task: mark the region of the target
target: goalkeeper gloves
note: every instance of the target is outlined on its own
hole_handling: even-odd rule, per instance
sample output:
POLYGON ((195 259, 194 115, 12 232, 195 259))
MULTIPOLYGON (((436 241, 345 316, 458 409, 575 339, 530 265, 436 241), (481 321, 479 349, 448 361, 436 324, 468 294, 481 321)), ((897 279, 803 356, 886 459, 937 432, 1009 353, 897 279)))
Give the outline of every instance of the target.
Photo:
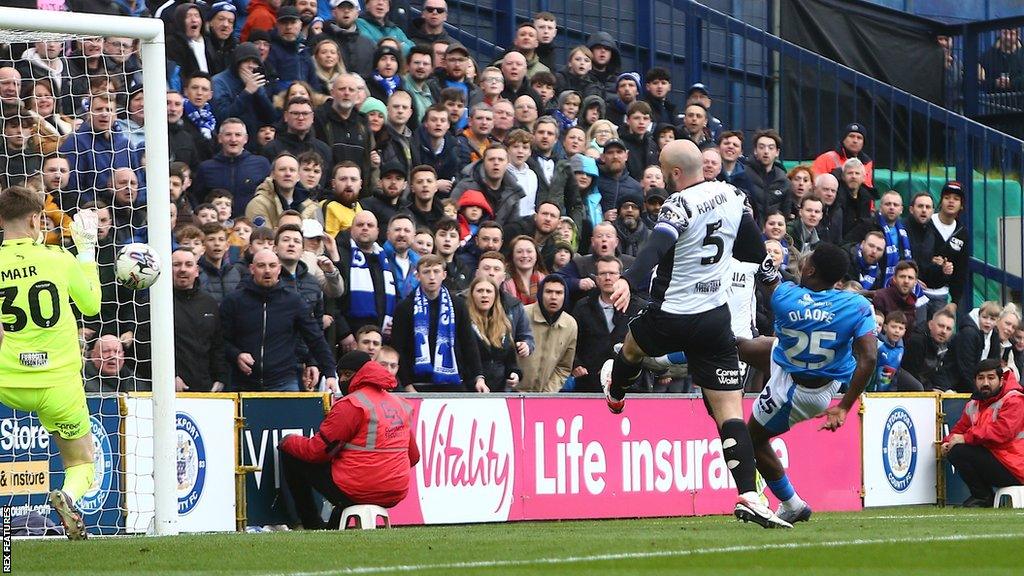
POLYGON ((755 278, 768 287, 782 280, 782 275, 779 269, 777 268, 771 255, 769 253, 765 258, 755 273, 755 278))
POLYGON ((85 209, 77 212, 74 217, 71 226, 71 235, 76 248, 78 259, 83 262, 95 262, 95 250, 98 239, 98 219, 96 211, 91 209, 85 209))

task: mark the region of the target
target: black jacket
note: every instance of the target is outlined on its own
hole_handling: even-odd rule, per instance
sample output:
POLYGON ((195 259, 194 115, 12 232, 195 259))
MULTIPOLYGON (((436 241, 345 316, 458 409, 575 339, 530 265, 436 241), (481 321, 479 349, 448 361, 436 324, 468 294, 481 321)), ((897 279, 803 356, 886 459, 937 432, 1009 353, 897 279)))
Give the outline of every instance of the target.
POLYGON ((373 67, 373 56, 376 49, 375 43, 365 36, 359 33, 358 28, 354 26, 352 31, 348 31, 341 28, 333 21, 327 21, 324 27, 324 33, 335 39, 340 44, 342 60, 348 71, 364 76, 372 73, 373 67))
POLYGON ((448 180, 454 182, 459 179, 463 165, 459 157, 457 138, 449 133, 444 136, 444 143, 442 151, 438 154, 431 145, 429 136, 422 125, 414 131, 410 144, 413 166, 424 164, 431 166, 436 170, 438 180, 448 180))
POLYGON ((174 356, 175 364, 175 374, 185 382, 191 392, 211 391, 213 382, 229 383, 228 365, 224 353, 224 341, 221 329, 219 304, 211 295, 197 287, 186 290, 173 290, 175 344, 174 356))
POLYGON ((788 214, 791 209, 791 184, 784 169, 779 163, 774 164, 767 172, 756 159, 750 158, 744 161, 744 171, 734 176, 732 184, 745 192, 750 202, 759 226, 763 227, 768 213, 774 210, 779 210, 784 214, 788 214))
POLYGON ((584 366, 589 374, 576 378, 575 392, 602 392, 599 375, 603 363, 615 355, 613 345, 623 341, 628 330, 628 323, 644 306, 644 302, 633 295, 625 313, 614 310, 612 321, 614 326, 612 331, 608 330, 605 315, 599 302, 600 294, 596 293, 576 303, 571 314, 577 320, 578 330, 576 356, 573 363, 574 367, 584 366))
POLYGON ((371 173, 370 154, 371 136, 365 118, 354 109, 347 119, 341 117, 334 109, 330 100, 315 109, 314 130, 316 137, 330 148, 330 154, 325 157, 325 176, 333 171, 328 166, 332 167, 339 162, 347 160, 354 162, 362 167, 363 192, 369 191, 371 173))
POLYGON ((1001 351, 997 334, 995 329, 989 336, 985 336, 981 331, 975 319, 970 314, 961 320, 956 334, 950 342, 949 348, 942 361, 941 366, 934 376, 933 383, 933 388, 941 390, 952 390, 963 393, 974 393, 974 374, 978 364, 982 359, 981 354, 984 348, 984 341, 986 337, 991 339, 987 358, 999 358, 1001 351))
POLYGON ((932 338, 927 325, 920 325, 905 338, 905 352, 900 366, 920 381, 924 386, 924 390, 930 390, 934 388, 933 381, 941 365, 943 357, 939 355, 939 346, 932 338))
POLYGON ((328 168, 328 163, 332 157, 332 148, 315 136, 315 129, 310 131, 303 137, 290 132, 283 124, 277 127, 275 138, 263 148, 262 155, 272 162, 281 152, 289 152, 297 157, 307 151, 313 151, 320 155, 325 163, 320 185, 325 188, 332 177, 332 170, 328 168))
POLYGON ((967 287, 968 276, 968 262, 970 251, 970 233, 959 219, 953 233, 948 240, 944 240, 936 227, 931 223, 935 236, 935 255, 943 257, 953 262, 954 271, 953 275, 946 278, 952 301, 960 305, 967 287))
MULTIPOLYGON (((413 311, 415 300, 415 292, 396 305, 392 333, 392 345, 398 353, 400 360, 398 380, 401 385, 416 384, 419 390, 428 391, 432 389, 431 385, 414 376, 414 367, 416 352, 413 311)), ((455 338, 455 357, 464 388, 457 390, 475 391, 475 382, 477 377, 483 375, 475 334, 464 301, 453 294, 451 298, 455 316, 456 331, 455 338)), ((429 302, 429 350, 435 350, 439 312, 440 297, 429 302)))
POLYGON ((582 218, 582 203, 577 183, 568 160, 555 158, 555 163, 552 177, 550 182, 546 180, 537 155, 531 155, 526 162, 527 166, 537 175, 538 185, 536 196, 536 205, 545 202, 553 202, 559 206, 561 214, 571 216, 577 221, 582 218))
POLYGON ((336 378, 335 362, 318 321, 314 319, 301 296, 280 283, 271 288, 264 288, 255 284, 250 277, 242 281, 239 289, 226 296, 220 307, 224 339, 224 354, 231 367, 233 389, 245 391, 260 391, 267 384, 276 384, 289 378, 298 378, 297 366, 301 360, 317 365, 323 375, 336 378), (245 375, 238 369, 237 358, 243 352, 251 354, 255 361, 250 375, 245 375), (301 359, 296 354, 301 339, 311 351, 312 359, 301 359))
POLYGON ((617 97, 617 78, 621 70, 621 56, 617 42, 610 33, 603 31, 599 31, 591 34, 588 39, 587 45, 592 51, 594 46, 599 45, 605 46, 610 48, 612 52, 612 56, 608 64, 604 70, 593 69, 590 74, 599 82, 603 85, 604 92, 603 97, 606 102, 611 102, 617 97))
POLYGON ((481 368, 487 385, 491 392, 514 392, 506 389, 506 381, 513 372, 522 380, 522 372, 518 366, 516 345, 510 334, 505 336, 501 347, 496 347, 486 341, 474 330, 475 338, 481 363, 481 368))
POLYGON ((650 132, 637 136, 630 131, 628 126, 623 125, 618 131, 618 136, 628 150, 627 165, 627 170, 630 176, 638 181, 642 180, 644 170, 649 166, 659 164, 659 153, 656 142, 650 132))

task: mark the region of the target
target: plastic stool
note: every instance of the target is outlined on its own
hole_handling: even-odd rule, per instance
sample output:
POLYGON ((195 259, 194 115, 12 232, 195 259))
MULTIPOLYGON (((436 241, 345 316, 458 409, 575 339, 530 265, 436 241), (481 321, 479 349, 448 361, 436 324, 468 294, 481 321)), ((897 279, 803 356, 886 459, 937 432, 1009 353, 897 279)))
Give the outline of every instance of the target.
POLYGON ((353 505, 343 509, 339 529, 348 529, 351 518, 356 520, 352 528, 360 528, 364 530, 371 530, 377 528, 377 522, 378 518, 383 518, 383 528, 390 528, 390 522, 388 513, 385 508, 375 505, 353 505))
POLYGON ((1002 507, 1001 504, 1004 497, 1009 498, 1010 502, 1010 507, 1015 508, 1024 508, 1024 485, 1019 486, 1011 486, 998 489, 995 494, 993 507, 998 508, 1002 507))

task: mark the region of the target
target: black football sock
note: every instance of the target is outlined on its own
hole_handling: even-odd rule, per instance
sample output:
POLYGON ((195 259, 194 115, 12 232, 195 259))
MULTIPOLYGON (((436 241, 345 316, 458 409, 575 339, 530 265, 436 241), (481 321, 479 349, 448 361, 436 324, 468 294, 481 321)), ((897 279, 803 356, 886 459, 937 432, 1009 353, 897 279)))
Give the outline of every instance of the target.
POLYGON ((731 419, 721 424, 720 431, 720 436, 723 448, 723 455, 735 481, 739 494, 756 491, 755 476, 755 457, 752 443, 747 426, 741 419, 731 419))
POLYGON ((640 363, 632 364, 626 361, 620 349, 614 360, 611 379, 610 395, 613 399, 620 400, 625 396, 626 390, 630 388, 640 377, 642 373, 642 369, 640 363))

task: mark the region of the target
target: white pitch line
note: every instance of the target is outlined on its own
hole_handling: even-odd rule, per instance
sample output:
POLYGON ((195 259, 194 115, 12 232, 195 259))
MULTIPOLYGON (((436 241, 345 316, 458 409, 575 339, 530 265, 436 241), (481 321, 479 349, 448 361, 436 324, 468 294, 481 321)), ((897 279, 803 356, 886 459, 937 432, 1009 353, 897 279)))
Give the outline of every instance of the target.
POLYGON ((430 570, 450 570, 482 568, 520 567, 538 565, 551 565, 619 560, 693 556, 710 554, 815 548, 823 547, 856 546, 880 544, 891 544, 966 541, 993 539, 1008 539, 1024 537, 1024 533, 994 534, 954 535, 907 538, 866 539, 836 541, 814 542, 770 543, 759 545, 752 545, 645 552, 630 552, 581 556, 556 557, 518 560, 499 560, 408 565, 353 567, 326 571, 306 572, 272 573, 264 576, 339 576, 353 574, 376 574, 392 572, 414 572, 430 570))
MULTIPOLYGON (((866 516, 856 516, 855 519, 860 520, 889 520, 912 519, 941 518, 991 518, 991 512, 974 512, 938 514, 902 515, 888 515, 866 516)), ((1009 515, 1017 516, 1024 516, 1024 512, 1014 512, 1009 515)))

